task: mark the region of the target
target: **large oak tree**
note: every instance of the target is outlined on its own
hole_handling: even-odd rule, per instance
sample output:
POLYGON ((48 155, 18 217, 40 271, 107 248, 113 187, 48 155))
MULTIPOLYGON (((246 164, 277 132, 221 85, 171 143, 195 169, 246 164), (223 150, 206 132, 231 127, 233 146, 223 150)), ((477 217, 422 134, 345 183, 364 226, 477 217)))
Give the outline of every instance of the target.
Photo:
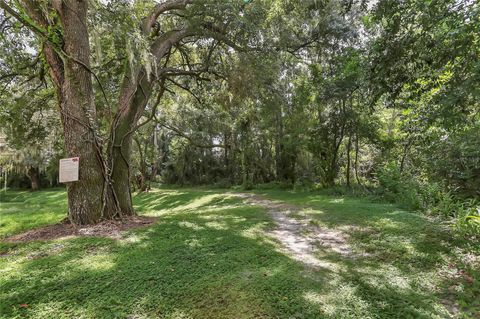
MULTIPOLYGON (((0 0, 4 24, 19 25, 22 32, 29 32, 29 36, 36 40, 27 44, 27 50, 36 50, 42 57, 36 61, 44 64, 50 77, 49 83, 55 87, 64 135, 65 148, 68 156, 80 158, 79 181, 67 185, 69 209, 69 219, 76 224, 91 224, 101 220, 133 215, 129 175, 129 167, 133 132, 143 124, 138 121, 144 116, 147 109, 154 111, 166 90, 165 83, 178 76, 188 76, 200 79, 214 67, 214 51, 221 47, 240 48, 237 44, 242 37, 237 34, 243 29, 242 22, 248 1, 217 1, 171 0, 159 2, 141 2, 132 4, 122 1, 100 2, 81 0, 64 0, 42 1, 22 0, 14 1, 0 0), (98 110, 98 104, 110 102, 104 88, 92 65, 92 43, 96 42, 89 35, 95 32, 98 37, 112 37, 109 33, 100 35, 96 32, 93 11, 114 10, 118 8, 143 16, 128 30, 122 29, 127 35, 120 55, 121 67, 116 77, 118 90, 116 99, 109 115, 98 110), (39 48, 29 47, 34 42, 39 48)), ((111 20, 111 32, 123 32, 111 20)), ((21 73, 11 72, 12 77, 21 73)), ((15 54, 14 47, 10 53, 15 54)), ((113 11, 113 15, 121 13, 113 11)), ((35 62, 30 67, 35 68, 35 62)))

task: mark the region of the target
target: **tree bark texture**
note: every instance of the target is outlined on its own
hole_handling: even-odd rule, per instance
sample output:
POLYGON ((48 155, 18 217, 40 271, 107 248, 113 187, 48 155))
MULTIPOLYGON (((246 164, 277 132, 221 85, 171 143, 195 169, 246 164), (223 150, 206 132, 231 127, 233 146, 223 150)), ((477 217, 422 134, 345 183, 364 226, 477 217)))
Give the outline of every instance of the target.
POLYGON ((60 92, 60 105, 67 156, 80 158, 79 169, 79 181, 68 183, 67 187, 69 210, 68 217, 74 224, 89 224, 98 222, 101 218, 108 218, 111 212, 103 211, 105 185, 104 170, 101 151, 97 139, 96 110, 94 104, 92 82, 90 71, 90 50, 87 26, 87 1, 70 0, 57 3, 56 8, 60 16, 64 34, 64 44, 63 49, 66 55, 62 59, 64 63, 64 77, 60 92))
POLYGON ((38 191, 40 188, 40 180, 39 171, 38 167, 34 167, 32 166, 30 167, 29 168, 27 174, 30 180, 31 184, 31 190, 34 191, 38 191))

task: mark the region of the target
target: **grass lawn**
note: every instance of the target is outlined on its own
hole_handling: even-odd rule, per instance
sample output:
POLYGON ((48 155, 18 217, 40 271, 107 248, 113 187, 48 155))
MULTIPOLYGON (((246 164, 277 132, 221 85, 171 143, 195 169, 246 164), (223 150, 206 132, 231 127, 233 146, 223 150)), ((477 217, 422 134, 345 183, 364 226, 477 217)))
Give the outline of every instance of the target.
POLYGON ((55 189, 51 190, 36 192, 24 191, 8 192, 0 191, 0 238, 15 234, 38 227, 56 223, 60 221, 66 217, 67 206, 66 193, 65 189, 55 189))
MULTIPOLYGON (((165 188, 134 196, 135 207, 140 214, 160 217, 155 225, 127 232, 121 240, 88 237, 16 244, 0 243, 0 318, 298 318, 449 318, 448 308, 462 318, 480 318, 480 277, 478 267, 479 248, 454 239, 447 228, 422 216, 403 211, 394 206, 356 198, 330 196, 322 193, 298 193, 282 191, 257 191, 259 195, 302 207, 293 215, 296 219, 308 218, 314 227, 338 230, 348 235, 348 243, 356 254, 354 258, 342 256, 319 245, 314 252, 318 259, 325 260, 331 267, 312 269, 293 259, 281 249, 282 244, 269 234, 276 227, 265 207, 250 205, 223 190, 165 188)), ((58 189, 34 193, 10 191, 0 198, 0 238, 63 220, 66 209, 66 192, 58 189)))

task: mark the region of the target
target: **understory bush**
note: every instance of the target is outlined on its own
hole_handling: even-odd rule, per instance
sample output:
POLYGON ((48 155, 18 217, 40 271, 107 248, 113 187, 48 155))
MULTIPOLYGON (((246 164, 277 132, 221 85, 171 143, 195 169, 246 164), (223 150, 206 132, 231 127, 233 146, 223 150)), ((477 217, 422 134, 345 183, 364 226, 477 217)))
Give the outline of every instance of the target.
POLYGON ((378 191, 380 196, 391 202, 395 202, 411 210, 418 210, 423 208, 421 191, 422 187, 421 182, 410 174, 403 173, 393 161, 380 168, 377 174, 378 184, 378 191))
POLYGON ((230 179, 228 178, 222 178, 218 180, 211 186, 214 188, 218 188, 220 189, 224 188, 228 188, 232 187, 232 183, 230 179))
POLYGON ((463 206, 462 209, 458 211, 458 214, 454 220, 454 229, 462 236, 469 239, 474 240, 480 240, 480 205, 470 203, 463 206))
POLYGON ((291 190, 293 187, 292 183, 286 182, 273 181, 273 182, 266 183, 260 184, 256 184, 254 188, 257 190, 272 190, 276 189, 281 190, 291 190))
POLYGON ((480 203, 475 199, 471 198, 467 199, 458 196, 453 192, 440 184, 412 174, 408 172, 402 172, 395 163, 389 163, 378 171, 377 175, 378 185, 377 191, 379 195, 390 202, 394 202, 408 209, 422 212, 429 215, 438 217, 446 221, 452 225, 455 232, 462 237, 474 240, 480 240, 480 203))

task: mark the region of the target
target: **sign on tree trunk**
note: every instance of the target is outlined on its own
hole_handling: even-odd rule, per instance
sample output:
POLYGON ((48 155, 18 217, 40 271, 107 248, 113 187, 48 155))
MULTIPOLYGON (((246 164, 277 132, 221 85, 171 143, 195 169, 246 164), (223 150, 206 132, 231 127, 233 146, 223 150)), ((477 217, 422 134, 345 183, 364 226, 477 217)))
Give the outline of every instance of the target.
POLYGON ((76 157, 72 158, 60 159, 59 174, 59 182, 62 183, 73 182, 78 181, 79 175, 79 157, 76 157))

